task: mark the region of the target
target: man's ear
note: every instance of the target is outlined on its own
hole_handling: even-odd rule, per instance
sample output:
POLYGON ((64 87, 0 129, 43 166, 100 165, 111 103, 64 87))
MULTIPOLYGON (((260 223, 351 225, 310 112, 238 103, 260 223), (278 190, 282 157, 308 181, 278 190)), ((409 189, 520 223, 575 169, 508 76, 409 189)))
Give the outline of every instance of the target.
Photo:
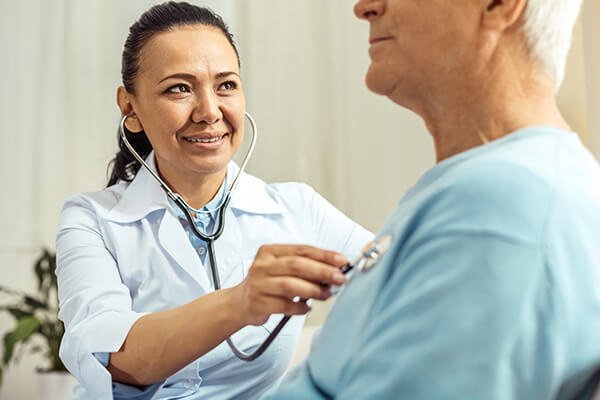
POLYGON ((135 109, 132 95, 127 91, 125 87, 121 86, 117 90, 117 103, 121 112, 122 116, 130 115, 125 122, 126 129, 131 132, 135 133, 143 131, 143 127, 139 119, 135 113, 135 109))
POLYGON ((482 11, 482 26, 487 29, 495 31, 504 31, 515 25, 519 20, 525 9, 528 0, 482 0, 484 7, 482 11))

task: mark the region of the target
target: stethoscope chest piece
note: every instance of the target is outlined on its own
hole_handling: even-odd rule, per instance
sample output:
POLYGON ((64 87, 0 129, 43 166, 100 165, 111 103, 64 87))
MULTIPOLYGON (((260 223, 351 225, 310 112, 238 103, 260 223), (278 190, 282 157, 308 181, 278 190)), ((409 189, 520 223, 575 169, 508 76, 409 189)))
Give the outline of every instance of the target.
POLYGON ((371 242, 366 246, 361 258, 356 266, 359 272, 366 272, 374 267, 389 248, 392 242, 393 238, 391 234, 387 234, 371 242))

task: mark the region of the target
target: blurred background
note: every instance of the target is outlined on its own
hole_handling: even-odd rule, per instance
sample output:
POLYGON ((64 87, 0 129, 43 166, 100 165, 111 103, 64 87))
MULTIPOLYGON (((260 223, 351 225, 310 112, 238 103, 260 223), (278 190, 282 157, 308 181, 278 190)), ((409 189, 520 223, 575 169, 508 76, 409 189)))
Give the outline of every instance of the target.
MULTIPOLYGON (((247 108, 257 121, 260 137, 247 171, 269 182, 300 181, 308 183, 341 210, 373 232, 380 227, 404 193, 434 161, 431 139, 420 118, 369 92, 364 86, 364 75, 368 65, 368 26, 353 17, 354 0, 208 0, 190 2, 213 8, 230 24, 240 51, 247 108)), ((98 190, 107 183, 107 165, 115 151, 119 113, 115 101, 116 89, 120 84, 120 56, 129 25, 147 8, 158 1, 144 0, 0 0, 0 181, 5 184, 0 197, 0 285, 36 293, 36 282, 32 266, 42 247, 53 249, 60 208, 67 197, 78 192, 98 190)), ((600 5, 598 0, 584 0, 584 9, 574 35, 565 81, 558 95, 559 104, 569 123, 596 157, 600 159, 600 5)), ((36 383, 35 368, 44 362, 37 356, 24 355, 5 371, 0 399, 41 399, 36 383)), ((316 307, 307 322, 314 327, 322 323, 328 304, 316 307)), ((12 328, 15 320, 0 312, 0 336, 12 328)))

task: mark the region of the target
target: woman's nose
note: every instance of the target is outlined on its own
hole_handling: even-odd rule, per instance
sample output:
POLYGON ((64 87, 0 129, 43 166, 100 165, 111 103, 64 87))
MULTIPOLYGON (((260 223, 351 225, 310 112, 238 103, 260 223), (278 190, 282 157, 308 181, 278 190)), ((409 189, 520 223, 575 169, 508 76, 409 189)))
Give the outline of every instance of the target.
POLYGON ((217 97, 212 91, 207 90, 197 97, 197 102, 192 113, 192 121, 195 123, 200 123, 213 124, 217 122, 223 117, 217 97))
POLYGON ((355 4, 354 11, 357 18, 362 19, 369 21, 377 17, 382 15, 385 9, 385 0, 360 0, 355 4))

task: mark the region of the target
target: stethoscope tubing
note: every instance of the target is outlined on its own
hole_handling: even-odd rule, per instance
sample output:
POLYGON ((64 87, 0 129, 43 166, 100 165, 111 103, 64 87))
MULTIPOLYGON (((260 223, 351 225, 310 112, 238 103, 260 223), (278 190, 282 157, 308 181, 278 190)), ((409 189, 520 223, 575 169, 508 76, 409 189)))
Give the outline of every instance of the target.
MULTIPOLYGON (((214 248, 214 242, 220 237, 224 230, 225 212, 230 201, 232 193, 238 182, 239 177, 244 170, 253 151, 256 142, 257 134, 257 127, 255 122, 251 115, 246 112, 245 115, 251 124, 252 132, 252 140, 248 151, 232 184, 226 194, 223 202, 214 210, 219 209, 217 230, 209 235, 207 235, 199 231, 194 222, 190 209, 194 209, 186 203, 181 196, 173 192, 170 188, 150 166, 145 161, 137 152, 130 143, 125 134, 125 120, 134 114, 130 114, 123 116, 120 122, 120 136, 125 145, 135 158, 155 179, 166 193, 183 212, 195 235, 207 244, 213 282, 215 290, 220 290, 221 286, 220 277, 218 271, 214 248)), ((265 352, 270 345, 289 320, 291 316, 284 316, 276 327, 259 347, 253 353, 246 353, 237 348, 229 336, 226 341, 234 355, 244 361, 253 361, 265 352)))
MULTIPOLYGON (((133 112, 122 117, 119 126, 119 130, 120 138, 133 156, 159 183, 162 188, 173 201, 179 203, 178 198, 182 201, 186 208, 193 209, 181 197, 173 192, 170 188, 150 166, 145 161, 137 152, 128 140, 125 134, 125 120, 135 114, 133 112)), ((240 166, 239 170, 226 195, 226 199, 231 197, 231 194, 237 185, 241 173, 244 171, 255 146, 257 137, 257 126, 252 116, 247 112, 245 112, 245 116, 250 123, 252 130, 252 139, 248 150, 240 166)), ((222 205, 216 208, 220 208, 223 204, 222 205)))

